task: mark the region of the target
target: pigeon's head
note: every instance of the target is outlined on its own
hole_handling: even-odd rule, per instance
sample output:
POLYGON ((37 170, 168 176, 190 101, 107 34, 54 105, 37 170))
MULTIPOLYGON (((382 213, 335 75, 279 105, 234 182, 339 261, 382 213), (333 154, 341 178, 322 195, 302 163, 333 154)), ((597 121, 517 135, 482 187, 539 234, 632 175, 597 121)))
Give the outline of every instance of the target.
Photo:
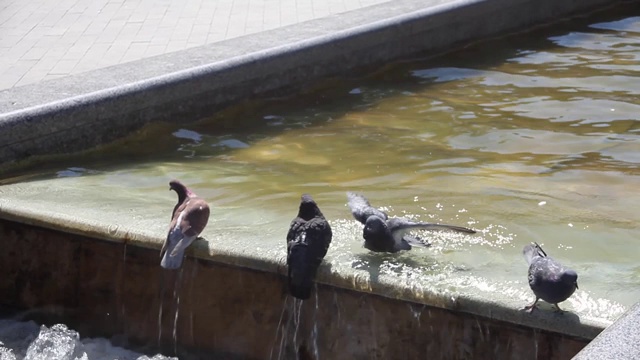
POLYGON ((178 180, 173 180, 169 182, 170 188, 170 190, 175 190, 179 197, 179 199, 183 199, 187 197, 187 196, 191 196, 194 195, 187 187, 178 180))
POLYGON ((564 271, 561 276, 561 281, 565 284, 570 285, 574 285, 577 290, 578 288, 577 280, 578 276, 577 273, 573 270, 569 269, 565 271, 564 271))
POLYGON ((305 220, 309 220, 317 216, 322 216, 322 214, 316 203, 313 199, 310 194, 302 194, 301 199, 298 216, 299 217, 305 220))
POLYGON ((387 226, 385 220, 379 217, 374 215, 367 218, 363 232, 364 232, 365 240, 368 234, 374 235, 372 234, 382 234, 386 232, 387 226))

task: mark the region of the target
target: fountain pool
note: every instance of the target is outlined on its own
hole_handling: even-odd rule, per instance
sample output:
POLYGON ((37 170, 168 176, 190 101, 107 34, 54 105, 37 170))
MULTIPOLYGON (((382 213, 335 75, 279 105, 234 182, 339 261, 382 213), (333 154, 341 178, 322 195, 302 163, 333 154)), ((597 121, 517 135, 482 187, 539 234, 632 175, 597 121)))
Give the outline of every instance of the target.
MULTIPOLYGON (((295 216, 300 193, 311 192, 334 229, 334 238, 318 281, 454 309, 463 298, 483 299, 517 309, 534 299, 526 283, 526 265, 520 253, 523 245, 533 240, 543 245, 547 252, 578 271, 580 288, 563 306, 575 316, 571 322, 609 324, 640 297, 637 226, 640 216, 634 209, 640 198, 640 141, 638 60, 640 56, 640 17, 619 11, 510 37, 479 43, 440 57, 395 64, 362 79, 345 79, 328 89, 286 100, 275 99, 239 105, 196 123, 151 126, 126 139, 101 149, 6 171, 0 209, 13 219, 33 213, 33 223, 108 240, 127 239, 127 244, 159 248, 176 195, 167 191, 169 179, 179 178, 211 203, 210 224, 193 250, 196 257, 278 272, 285 256, 285 237, 289 222, 295 216), (472 227, 479 233, 471 236, 437 232, 427 237, 434 246, 394 255, 371 254, 361 247, 361 226, 352 219, 346 205, 345 191, 359 191, 392 215, 472 227)), ((571 336, 587 336, 577 330, 571 336)))

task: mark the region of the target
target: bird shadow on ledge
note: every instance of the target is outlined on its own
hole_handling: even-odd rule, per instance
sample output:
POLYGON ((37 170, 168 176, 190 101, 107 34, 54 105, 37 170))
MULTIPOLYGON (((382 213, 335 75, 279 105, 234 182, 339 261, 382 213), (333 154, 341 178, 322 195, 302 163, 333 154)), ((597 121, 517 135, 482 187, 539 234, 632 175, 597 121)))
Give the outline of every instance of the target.
POLYGON ((398 265, 384 266, 385 270, 385 274, 389 275, 393 274, 404 277, 407 275, 406 267, 417 269, 428 267, 433 261, 425 262, 424 260, 418 261, 409 256, 406 256, 406 251, 393 254, 391 253, 382 253, 370 252, 353 255, 357 260, 351 263, 352 268, 356 270, 364 270, 368 272, 372 283, 378 283, 381 269, 385 263, 398 265))
POLYGON ((524 307, 524 305, 520 308, 518 310, 522 315, 524 317, 528 316, 541 318, 541 320, 553 322, 557 321, 561 321, 567 324, 581 324, 580 317, 574 312, 570 310, 563 309, 559 312, 555 306, 540 300, 536 306, 536 309, 530 313, 524 307))

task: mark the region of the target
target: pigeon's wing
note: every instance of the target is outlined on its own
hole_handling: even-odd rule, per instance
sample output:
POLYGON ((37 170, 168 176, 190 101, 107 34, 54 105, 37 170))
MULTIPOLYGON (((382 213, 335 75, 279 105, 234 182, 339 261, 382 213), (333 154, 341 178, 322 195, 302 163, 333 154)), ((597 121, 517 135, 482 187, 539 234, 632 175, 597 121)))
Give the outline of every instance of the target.
POLYGON ((185 236, 192 237, 196 237, 203 231, 207 224, 210 214, 210 210, 208 205, 202 198, 191 198, 185 204, 185 208, 182 214, 185 214, 178 223, 185 236))
POLYGON ((184 236, 175 246, 171 252, 169 254, 170 257, 174 257, 184 253, 184 252, 193 242, 197 237, 198 236, 184 236))
POLYGON ((531 265, 536 258, 541 257, 546 257, 546 254, 537 243, 527 244, 523 249, 523 255, 528 264, 531 265))
POLYGON ((313 259, 318 267, 321 262, 324 257, 325 257, 330 245, 332 238, 332 231, 330 226, 324 217, 317 217, 309 222, 309 227, 307 230, 307 241, 313 252, 313 259))
POLYGON ((427 223, 423 222, 414 222, 404 218, 392 218, 387 221, 388 227, 396 243, 409 240, 411 238, 404 235, 413 230, 427 230, 431 231, 436 230, 454 231, 459 232, 472 234, 476 232, 469 228, 451 225, 427 223))
POLYGON ((160 253, 161 259, 161 267, 175 270, 181 266, 185 251, 193 242, 202 231, 207 224, 210 212, 209 208, 205 201, 199 198, 192 198, 175 207, 174 216, 171 222, 169 231, 160 253))
POLYGON ((536 257, 532 262, 529 269, 529 274, 533 276, 535 282, 539 283, 543 282, 552 283, 560 282, 562 273, 565 271, 564 267, 558 262, 553 259, 549 257, 536 257))
POLYGON ((348 204, 354 218, 363 224, 365 224, 367 219, 371 216, 378 216, 384 220, 388 219, 388 215, 386 213, 371 206, 368 200, 362 195, 351 192, 347 192, 348 204))
MULTIPOLYGON (((179 203, 174 207, 167 237, 163 245, 160 254, 161 259, 166 252, 168 247, 171 242, 171 239, 177 236, 176 230, 176 226, 182 222, 183 217, 183 213, 187 206, 187 202, 182 202, 184 203, 179 203)), ((179 238, 174 241, 179 241, 183 235, 181 229, 179 233, 179 238)))
POLYGON ((549 303, 555 304, 564 301, 572 295, 577 288, 577 283, 562 281, 567 269, 561 263, 550 257, 535 257, 529 269, 529 284, 535 295, 549 303))
POLYGON ((310 296, 312 285, 312 280, 309 276, 309 269, 310 267, 307 259, 310 253, 308 244, 306 242, 306 232, 302 229, 302 231, 297 234, 293 240, 288 242, 287 261, 287 281, 290 295, 300 299, 308 299, 310 296))
POLYGON ((315 218, 311 220, 303 223, 297 223, 291 227, 288 237, 287 257, 288 271, 288 280, 289 290, 292 296, 304 300, 310 297, 312 287, 316 276, 317 270, 328 250, 332 236, 331 228, 324 218, 315 218))
POLYGON ((301 226, 302 228, 306 222, 306 221, 300 218, 296 217, 291 223, 286 239, 287 243, 287 264, 289 264, 289 259, 292 246, 297 242, 301 241, 300 237, 299 239, 300 234, 304 232, 304 229, 300 230, 301 226))
POLYGON ((403 250, 411 250, 411 248, 415 246, 418 247, 427 247, 423 244, 416 240, 415 242, 413 241, 410 242, 403 238, 398 241, 395 242, 393 246, 393 252, 397 252, 403 250))
POLYGON ((402 238, 402 239, 399 246, 397 244, 396 247, 401 250, 405 248, 407 244, 410 247, 430 247, 431 245, 430 243, 426 242, 424 242, 418 238, 405 234, 402 238))
MULTIPOLYGON (((195 236, 190 237, 185 235, 182 231, 180 227, 176 224, 169 232, 166 240, 161 251, 161 267, 168 269, 176 269, 181 267, 185 249, 195 240, 195 236)), ((178 223, 184 215, 183 211, 175 222, 178 223)))

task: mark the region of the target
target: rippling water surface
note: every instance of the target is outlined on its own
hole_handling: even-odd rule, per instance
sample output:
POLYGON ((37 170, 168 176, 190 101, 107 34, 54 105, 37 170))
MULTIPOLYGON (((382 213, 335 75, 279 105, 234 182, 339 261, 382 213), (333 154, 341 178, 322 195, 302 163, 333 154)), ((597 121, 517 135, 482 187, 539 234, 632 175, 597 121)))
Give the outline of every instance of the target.
POLYGON ((334 240, 327 259, 336 267, 350 267, 376 274, 389 274, 437 288, 492 292, 520 299, 524 305, 533 299, 526 282, 526 267, 520 249, 532 240, 542 244, 549 254, 578 270, 580 289, 564 306, 597 317, 614 318, 640 298, 639 232, 640 210, 640 17, 628 13, 608 16, 600 21, 566 23, 550 29, 480 44, 438 58, 393 65, 366 79, 345 79, 329 90, 287 101, 277 99, 236 108, 196 124, 150 129, 110 150, 66 159, 38 172, 41 177, 59 177, 61 186, 93 186, 103 197, 123 186, 164 199, 157 206, 166 207, 168 179, 180 178, 211 203, 213 227, 207 230, 218 241, 246 235, 247 244, 284 256, 284 240, 289 222, 296 213, 300 193, 311 192, 334 227, 334 240), (361 227, 351 217, 345 205, 347 189, 364 193, 374 205, 385 207, 391 214, 474 227, 480 232, 474 236, 432 234, 433 247, 395 255, 368 254, 361 246, 361 227))

